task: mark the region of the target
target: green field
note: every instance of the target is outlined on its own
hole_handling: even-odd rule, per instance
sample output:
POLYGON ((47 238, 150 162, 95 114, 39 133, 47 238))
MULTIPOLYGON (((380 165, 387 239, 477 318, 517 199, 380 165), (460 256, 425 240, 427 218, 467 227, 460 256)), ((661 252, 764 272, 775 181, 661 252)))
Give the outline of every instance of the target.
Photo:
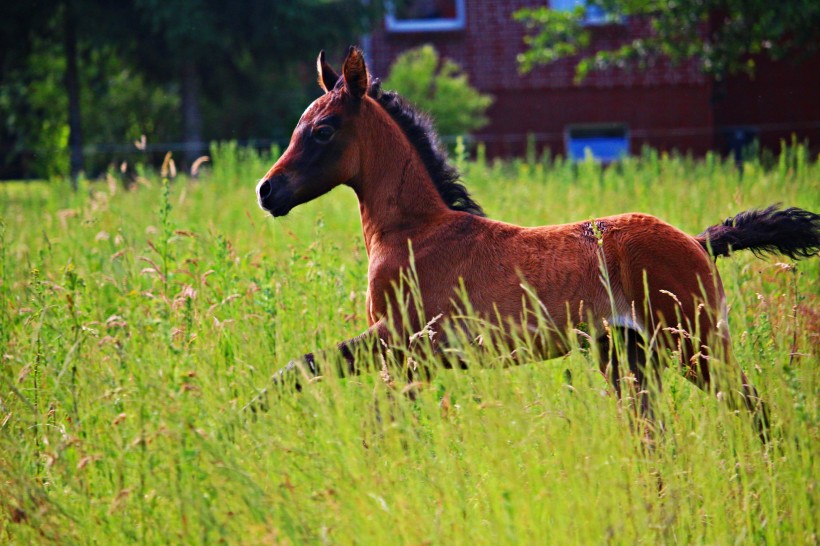
MULTIPOLYGON (((365 329, 366 261, 354 193, 341 188, 275 222, 255 205, 254 185, 271 160, 227 145, 215 151, 213 168, 196 180, 145 177, 127 192, 118 181, 83 183, 77 195, 60 183, 0 184, 0 544, 126 544, 817 544, 820 513, 820 289, 820 259, 807 259, 794 270, 745 252, 719 262, 731 308, 730 321, 737 357, 772 408, 775 440, 762 446, 746 413, 736 414, 684 381, 677 370, 666 370, 657 412, 667 430, 648 451, 595 366, 578 350, 563 358, 508 369, 482 368, 479 356, 466 371, 440 371, 414 401, 393 390, 375 373, 349 379, 325 378, 300 394, 271 399, 269 411, 254 418, 240 410, 283 364, 307 351, 330 346, 365 329)), ((648 152, 611 168, 534 159, 503 163, 461 162, 469 186, 490 217, 527 225, 558 223, 629 211, 650 212, 692 234, 748 208, 780 202, 820 212, 820 164, 796 146, 767 164, 746 163, 742 172, 713 156, 698 161, 648 152)))

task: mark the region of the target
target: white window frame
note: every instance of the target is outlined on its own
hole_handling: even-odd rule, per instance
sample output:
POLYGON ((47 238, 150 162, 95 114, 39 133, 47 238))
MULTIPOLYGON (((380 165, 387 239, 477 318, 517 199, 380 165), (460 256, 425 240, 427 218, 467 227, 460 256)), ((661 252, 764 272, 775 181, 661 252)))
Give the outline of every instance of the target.
POLYGON ((465 0, 454 0, 456 11, 456 18, 424 19, 397 19, 394 14, 392 3, 388 2, 386 6, 385 25, 386 32, 442 32, 463 30, 466 26, 466 15, 465 0))

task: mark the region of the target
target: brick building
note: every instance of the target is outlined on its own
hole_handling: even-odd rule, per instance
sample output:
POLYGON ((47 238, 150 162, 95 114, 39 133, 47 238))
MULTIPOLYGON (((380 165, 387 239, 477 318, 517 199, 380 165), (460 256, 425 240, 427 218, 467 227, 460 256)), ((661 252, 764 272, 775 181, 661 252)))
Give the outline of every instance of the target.
MULTIPOLYGON (((794 133, 801 139, 808 138, 816 147, 820 142, 820 55, 796 65, 789 62, 760 62, 754 79, 738 75, 719 85, 700 73, 694 62, 676 66, 662 61, 648 71, 618 70, 590 74, 580 85, 573 84, 574 64, 568 59, 534 69, 530 74, 519 74, 515 56, 524 50, 524 25, 512 20, 512 13, 521 8, 543 5, 543 0, 418 0, 387 17, 364 44, 374 74, 385 76, 393 59, 406 49, 429 43, 434 45, 442 55, 457 61, 466 71, 473 86, 496 97, 488 113, 492 123, 474 135, 486 143, 490 152, 497 155, 521 154, 529 133, 535 137, 539 147, 549 146, 554 153, 577 153, 589 142, 605 157, 627 150, 635 154, 645 143, 660 149, 690 150, 700 154, 712 148, 727 152, 735 141, 757 138, 763 146, 778 148, 780 140, 794 133)), ((630 19, 617 24, 607 24, 593 16, 590 20, 594 47, 606 48, 648 33, 646 22, 630 19)), ((551 0, 552 9, 571 9, 575 0, 551 0)))

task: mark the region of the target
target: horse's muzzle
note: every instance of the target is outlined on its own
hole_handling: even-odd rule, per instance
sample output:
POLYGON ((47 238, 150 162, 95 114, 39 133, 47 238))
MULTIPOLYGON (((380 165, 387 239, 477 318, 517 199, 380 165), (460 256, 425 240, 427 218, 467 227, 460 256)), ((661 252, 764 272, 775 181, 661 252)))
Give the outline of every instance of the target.
POLYGON ((275 217, 286 215, 292 208, 293 194, 287 187, 288 180, 286 175, 280 174, 268 179, 263 179, 257 186, 257 196, 260 207, 275 217))

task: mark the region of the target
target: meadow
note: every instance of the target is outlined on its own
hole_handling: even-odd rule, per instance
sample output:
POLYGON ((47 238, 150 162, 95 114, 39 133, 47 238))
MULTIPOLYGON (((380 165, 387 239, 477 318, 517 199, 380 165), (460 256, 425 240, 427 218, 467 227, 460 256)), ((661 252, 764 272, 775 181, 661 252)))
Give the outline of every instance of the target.
MULTIPOLYGON (((225 143, 212 149, 212 165, 198 177, 165 179, 144 168, 129 191, 113 172, 106 181, 84 181, 75 195, 62 182, 0 183, 0 543, 22 544, 817 544, 820 513, 820 360, 820 261, 815 257, 798 263, 741 253, 719 262, 731 310, 730 321, 737 358, 772 409, 774 440, 763 446, 745 412, 733 412, 667 368, 657 410, 666 430, 649 450, 597 368, 580 349, 560 359, 500 370, 474 355, 468 370, 442 370, 411 400, 375 372, 352 378, 327 377, 298 393, 272 397, 264 414, 241 411, 275 371, 304 352, 330 346, 365 330, 366 262, 355 195, 343 187, 274 221, 257 207, 253 188, 274 158, 225 143)), ((698 159, 648 151, 609 168, 536 156, 502 163, 456 158, 473 193, 491 217, 525 225, 560 223, 629 211, 650 212, 692 234, 746 209, 779 202, 820 212, 820 162, 795 145, 765 163, 751 159, 740 168, 713 155, 698 159)))

